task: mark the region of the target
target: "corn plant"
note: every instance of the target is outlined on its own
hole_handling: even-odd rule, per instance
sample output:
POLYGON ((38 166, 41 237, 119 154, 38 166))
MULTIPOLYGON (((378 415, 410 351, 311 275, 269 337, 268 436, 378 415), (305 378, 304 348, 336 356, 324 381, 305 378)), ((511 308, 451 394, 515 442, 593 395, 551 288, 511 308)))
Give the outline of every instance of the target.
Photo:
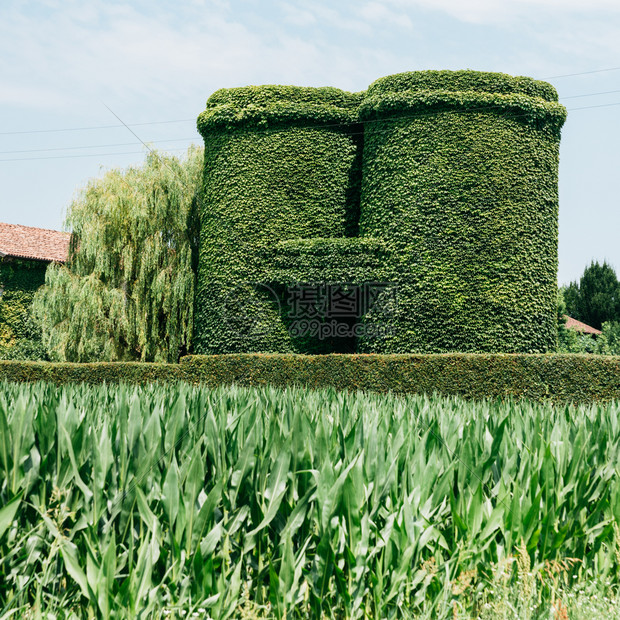
MULTIPOLYGON (((183 384, 145 387, 24 385, 0 383, 0 617, 135 618, 198 617, 365 618, 441 617, 485 596, 480 589, 494 569, 516 557, 529 558, 533 571, 559 565, 580 583, 594 576, 616 582, 619 568, 620 482, 620 408, 617 403, 579 407, 507 401, 468 402, 454 398, 357 394, 324 391, 224 388, 213 390, 183 384)), ((537 592, 553 595, 553 581, 537 592)), ((512 581, 520 579, 516 568, 506 573, 512 581)))

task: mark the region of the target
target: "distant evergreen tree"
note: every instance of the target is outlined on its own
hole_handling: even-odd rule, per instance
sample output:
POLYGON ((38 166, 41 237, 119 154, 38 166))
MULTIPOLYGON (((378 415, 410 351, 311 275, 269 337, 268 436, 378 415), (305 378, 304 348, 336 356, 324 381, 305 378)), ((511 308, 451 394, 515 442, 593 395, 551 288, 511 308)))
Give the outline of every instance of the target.
POLYGON ((603 322, 620 320, 620 290, 618 280, 614 269, 604 261, 602 265, 594 261, 585 269, 578 286, 575 281, 563 290, 568 315, 601 330, 603 322))
POLYGON ((35 316, 42 329, 43 340, 51 359, 63 361, 131 360, 176 362, 181 352, 188 350, 191 344, 194 302, 195 270, 197 261, 199 189, 202 183, 203 150, 192 146, 183 160, 151 151, 143 166, 107 172, 102 178, 89 182, 69 208, 65 226, 73 232, 72 253, 66 265, 51 265, 46 274, 46 285, 37 292, 33 306, 35 316))
POLYGON ((562 289, 564 302, 565 302, 565 313, 569 316, 578 320, 582 320, 580 316, 579 303, 579 284, 576 282, 572 282, 562 289))

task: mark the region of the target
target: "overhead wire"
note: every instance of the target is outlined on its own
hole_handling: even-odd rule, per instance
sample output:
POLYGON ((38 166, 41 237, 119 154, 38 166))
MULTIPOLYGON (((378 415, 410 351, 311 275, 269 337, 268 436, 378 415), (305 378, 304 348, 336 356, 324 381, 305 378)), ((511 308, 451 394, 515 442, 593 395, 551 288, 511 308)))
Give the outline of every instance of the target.
MULTIPOLYGON (((122 146, 129 146, 141 144, 152 152, 153 150, 148 143, 143 141, 130 127, 139 126, 181 122, 185 120, 159 121, 145 123, 125 124, 114 112, 108 108, 123 124, 119 125, 92 127, 93 128, 115 128, 126 127, 140 142, 91 145, 68 147, 56 147, 41 149, 26 149, 7 151, 0 151, 0 154, 13 154, 47 152, 67 150, 78 150, 96 148, 104 148, 122 146)), ((139 154, 143 151, 132 151, 128 152, 98 153, 82 153, 70 155, 60 155, 35 157, 1 158, 0 162, 45 160, 135 154, 139 154)), ((355 125, 365 125, 374 122, 378 122, 382 119, 369 119, 352 123, 336 123, 320 124, 324 128, 331 128, 355 125)), ((568 108, 568 112, 599 108, 618 106, 620 102, 568 108)), ((618 93, 620 90, 598 92, 567 96, 559 99, 569 99, 618 93)), ((419 118, 437 113, 433 111, 419 112, 411 115, 399 114, 398 118, 419 118)), ((189 138, 148 141, 154 144, 189 141, 194 140, 195 136, 189 138)), ((444 113, 462 113, 488 109, 490 106, 482 106, 478 108, 472 108, 465 110, 445 110, 444 113)), ((282 128, 251 129, 255 133, 267 133, 277 131, 282 131, 282 128)), ((43 130, 22 133, 42 133, 48 131, 66 131, 79 130, 79 128, 61 130, 43 130)), ((613 70, 607 69, 570 75, 580 75, 613 70)), ((317 125, 297 126, 296 129, 312 128, 317 125)), ((166 152, 178 152, 186 149, 166 149, 166 152)), ((519 117, 519 114, 511 114, 512 117, 519 117)), ((6 131, 0 135, 7 135, 6 131)), ((23 132, 12 132, 18 134, 23 132)))
MULTIPOLYGON (((163 124, 169 124, 187 122, 195 122, 195 118, 179 119, 160 121, 155 121, 114 125, 104 125, 80 127, 66 128, 14 131, 0 132, 0 135, 16 135, 40 133, 64 132, 94 130, 127 127, 133 127, 163 124)), ((543 80, 558 79, 568 77, 572 77, 620 70, 620 67, 613 67, 582 72, 543 77, 545 78, 536 78, 543 80)), ((598 94, 608 94, 606 93, 594 93, 591 95, 598 94)), ((590 95, 577 95, 577 97, 586 96, 590 95)), ((613 93, 619 91, 609 91, 613 93)))
POLYGON ((577 95, 563 96, 559 98, 562 100, 566 99, 581 98, 586 97, 597 96, 611 94, 620 93, 620 90, 612 90, 610 91, 606 91, 594 93, 590 93, 577 95))
MULTIPOLYGON (((94 157, 98 157, 122 155, 140 154, 144 154, 143 150, 138 151, 131 151, 106 153, 67 155, 50 156, 23 158, 12 158, 0 159, 0 162, 25 161, 34 161, 41 160, 60 159, 79 158, 94 157)), ((184 151, 188 149, 168 149, 163 153, 168 153, 184 151)))
POLYGON ((139 137, 119 116, 108 106, 102 102, 102 103, 122 124, 126 129, 130 131, 130 133, 142 143, 144 147, 148 149, 150 152, 154 152, 151 146, 150 146, 139 137))
MULTIPOLYGON (((74 158, 115 155, 139 154, 143 151, 131 151, 133 152, 90 154, 62 155, 43 157, 12 158, 0 159, 0 162, 74 158)), ((293 127, 297 130, 319 127, 323 129, 349 127, 383 122, 383 118, 358 121, 308 125, 293 127)), ((443 114, 463 114, 480 111, 489 111, 493 106, 485 105, 477 108, 442 110, 443 114)), ((289 130, 289 127, 254 128, 247 128, 247 133, 258 134, 276 133, 289 130)), ((402 119, 414 119, 436 115, 435 109, 411 114, 398 114, 393 118, 402 119)), ((567 112, 588 109, 620 105, 620 102, 604 104, 567 109, 567 112)), ((509 113, 505 115, 511 118, 518 118, 528 116, 528 112, 521 113, 509 113)), ((348 135, 362 135, 365 131, 347 131, 348 135)), ((162 152, 179 152, 187 149, 168 149, 162 152)), ((373 129, 375 133, 380 132, 391 131, 391 129, 373 129)), ((495 106, 500 111, 504 106, 495 106)), ((151 152, 152 149, 142 142, 151 152)))
POLYGON ((620 67, 611 67, 613 68, 608 68, 588 71, 576 73, 567 74, 551 76, 543 78, 539 78, 544 80, 564 78, 567 77, 573 77, 598 73, 616 71, 620 70, 620 67))
POLYGON ((567 111, 569 112, 581 110, 591 109, 596 108, 611 107, 620 105, 620 102, 612 102, 614 103, 602 104, 594 105, 590 106, 586 106, 575 108, 568 108, 567 111))
MULTIPOLYGON (((121 123, 116 125, 104 125, 80 127, 50 129, 30 130, 16 131, 0 132, 0 135, 19 135, 26 134, 47 133, 64 132, 79 131, 107 129, 127 127, 121 123)), ((190 119, 181 119, 135 123, 130 124, 131 127, 164 124, 169 124, 185 122, 195 122, 195 117, 190 119)))
MULTIPOLYGON (((93 145, 49 148, 39 149, 16 150, 6 151, 0 151, 0 155, 9 154, 44 152, 70 150, 75 150, 97 148, 110 148, 124 146, 132 146, 140 144, 142 142, 132 142, 130 143, 118 143, 93 145)), ((155 144, 171 142, 175 142, 190 141, 195 139, 195 136, 191 137, 178 139, 173 139, 149 141, 151 143, 155 144)))

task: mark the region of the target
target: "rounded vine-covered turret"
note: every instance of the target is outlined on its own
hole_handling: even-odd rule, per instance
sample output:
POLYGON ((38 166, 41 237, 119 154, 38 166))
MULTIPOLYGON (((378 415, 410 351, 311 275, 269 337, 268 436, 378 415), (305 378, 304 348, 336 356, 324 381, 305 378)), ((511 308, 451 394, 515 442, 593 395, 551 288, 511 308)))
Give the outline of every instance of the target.
POLYGON ((198 117, 198 128, 205 141, 204 200, 201 219, 202 224, 195 321, 195 351, 201 353, 257 352, 287 352, 296 350, 284 324, 280 302, 268 286, 255 285, 265 280, 262 258, 266 248, 285 240, 346 237, 355 234, 358 219, 360 166, 359 131, 355 127, 361 95, 348 93, 334 88, 311 88, 288 86, 252 86, 219 90, 208 99, 206 110, 198 117))
POLYGON ((364 127, 363 172, 359 235, 384 239, 392 257, 393 278, 398 288, 396 302, 377 306, 383 310, 371 312, 365 321, 386 324, 390 327, 380 340, 367 338, 360 344, 360 350, 382 352, 546 352, 556 348, 556 327, 559 139, 566 113, 552 85, 529 78, 471 71, 424 71, 399 74, 379 79, 369 87, 359 111, 364 127))

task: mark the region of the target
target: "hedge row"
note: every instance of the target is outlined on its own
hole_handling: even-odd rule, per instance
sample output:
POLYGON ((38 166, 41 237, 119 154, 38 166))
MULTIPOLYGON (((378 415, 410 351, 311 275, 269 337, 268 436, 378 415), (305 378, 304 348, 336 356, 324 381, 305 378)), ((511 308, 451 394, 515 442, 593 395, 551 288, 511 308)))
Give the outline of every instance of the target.
POLYGON ((620 398, 620 356, 491 354, 487 355, 456 354, 406 355, 326 355, 318 356, 263 354, 234 354, 214 356, 187 356, 178 364, 106 363, 82 364, 0 361, 0 380, 24 382, 31 381, 48 381, 56 383, 142 383, 183 381, 212 387, 229 384, 252 386, 270 385, 283 388, 295 385, 310 388, 325 388, 402 393, 436 393, 471 398, 515 396, 538 400, 588 402, 620 398))
POLYGON ((58 384, 78 383, 95 384, 109 383, 114 384, 122 383, 135 384, 143 384, 157 382, 172 382, 190 378, 181 376, 181 364, 125 362, 66 363, 62 362, 6 361, 0 360, 0 380, 16 382, 26 382, 45 381, 58 384))

